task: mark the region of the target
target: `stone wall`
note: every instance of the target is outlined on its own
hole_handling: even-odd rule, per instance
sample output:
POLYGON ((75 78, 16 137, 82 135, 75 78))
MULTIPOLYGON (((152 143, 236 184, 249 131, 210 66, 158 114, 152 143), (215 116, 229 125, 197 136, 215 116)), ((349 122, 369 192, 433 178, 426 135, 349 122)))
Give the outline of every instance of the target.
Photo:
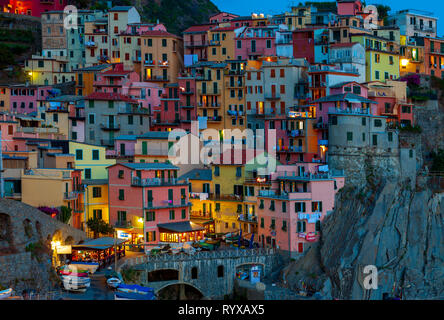
POLYGON ((0 285, 4 287, 11 287, 19 294, 25 289, 32 289, 43 293, 48 291, 56 283, 56 279, 51 261, 52 257, 51 241, 60 241, 62 245, 67 244, 76 244, 81 240, 87 239, 85 232, 75 229, 49 216, 33 207, 20 202, 8 199, 0 199, 0 285))
POLYGON ((201 292, 205 298, 222 299, 224 295, 231 294, 234 286, 235 274, 238 267, 245 264, 254 264, 263 266, 264 274, 264 278, 270 277, 272 273, 278 266, 278 256, 273 249, 253 249, 249 250, 233 250, 206 252, 199 252, 193 255, 163 255, 151 257, 145 256, 143 262, 140 258, 136 261, 128 263, 127 267, 132 265, 135 270, 143 271, 139 280, 139 284, 150 287, 154 287, 157 292, 170 285, 183 283, 193 286, 201 292), (174 281, 170 281, 148 282, 148 274, 152 271, 163 269, 179 270, 179 279, 174 281), (192 279, 191 272, 193 267, 197 268, 197 279, 192 279), (223 265, 223 277, 218 277, 218 267, 223 265), (135 265, 137 262, 142 264, 135 265))

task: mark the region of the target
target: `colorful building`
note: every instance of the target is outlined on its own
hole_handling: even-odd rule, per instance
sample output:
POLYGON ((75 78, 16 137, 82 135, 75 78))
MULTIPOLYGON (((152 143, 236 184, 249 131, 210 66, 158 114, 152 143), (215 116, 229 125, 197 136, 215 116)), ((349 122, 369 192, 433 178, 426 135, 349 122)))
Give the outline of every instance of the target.
POLYGON ((188 181, 182 182, 177 179, 177 172, 179 168, 167 163, 120 163, 108 168, 109 176, 109 195, 110 221, 118 230, 144 236, 145 243, 153 246, 162 243, 178 243, 198 240, 203 238, 204 229, 189 221, 189 204, 188 181))
POLYGON ((82 179, 89 180, 103 179, 107 179, 107 172, 106 168, 116 163, 115 159, 106 159, 106 148, 103 146, 77 142, 69 141, 69 153, 75 156, 75 163, 76 169, 82 170, 82 179))

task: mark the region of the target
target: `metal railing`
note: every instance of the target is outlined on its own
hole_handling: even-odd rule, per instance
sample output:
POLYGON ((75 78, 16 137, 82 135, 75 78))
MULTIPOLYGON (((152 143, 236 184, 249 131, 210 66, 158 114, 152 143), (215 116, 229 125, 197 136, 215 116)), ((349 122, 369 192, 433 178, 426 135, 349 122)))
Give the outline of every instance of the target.
POLYGON ((123 221, 117 220, 119 221, 116 221, 114 225, 116 226, 114 227, 121 228, 132 228, 132 224, 131 221, 123 221))
POLYGON ((183 185, 188 184, 188 179, 184 180, 180 180, 176 178, 172 178, 168 179, 168 178, 164 179, 158 178, 153 178, 141 179, 138 177, 132 177, 132 185, 135 186, 143 187, 152 186, 157 186, 178 185, 183 185))

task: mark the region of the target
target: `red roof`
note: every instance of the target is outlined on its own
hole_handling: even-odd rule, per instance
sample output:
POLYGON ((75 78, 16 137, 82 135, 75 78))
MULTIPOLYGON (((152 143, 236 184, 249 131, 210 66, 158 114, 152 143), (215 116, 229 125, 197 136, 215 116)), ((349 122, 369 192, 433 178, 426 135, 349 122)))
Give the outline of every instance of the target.
POLYGON ((85 96, 85 100, 96 100, 115 101, 123 101, 131 103, 139 103, 135 100, 134 100, 127 96, 116 93, 95 92, 94 92, 86 97, 85 96))
POLYGON ((124 70, 124 68, 123 63, 117 63, 119 64, 115 64, 113 69, 101 73, 101 75, 107 76, 108 75, 121 75, 123 76, 128 74, 132 72, 133 71, 128 70, 124 70))
POLYGON ((185 30, 184 33, 197 32, 204 32, 209 30, 215 26, 215 24, 208 24, 204 25, 198 25, 192 26, 185 30))
POLYGON ((231 27, 224 27, 212 29, 212 31, 218 32, 219 31, 232 31, 239 28, 240 27, 233 26, 229 26, 231 27))
POLYGON ((161 30, 148 30, 150 31, 146 31, 142 32, 142 35, 147 36, 164 36, 179 37, 171 33, 161 30))

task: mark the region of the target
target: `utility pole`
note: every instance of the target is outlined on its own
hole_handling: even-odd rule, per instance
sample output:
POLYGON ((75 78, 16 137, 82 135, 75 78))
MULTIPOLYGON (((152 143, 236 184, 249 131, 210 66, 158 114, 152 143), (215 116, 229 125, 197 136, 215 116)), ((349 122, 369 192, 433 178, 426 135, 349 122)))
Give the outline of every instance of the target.
POLYGON ((0 198, 2 198, 2 200, 5 196, 4 189, 4 181, 3 168, 3 164, 2 147, 2 133, 0 129, 0 198))

